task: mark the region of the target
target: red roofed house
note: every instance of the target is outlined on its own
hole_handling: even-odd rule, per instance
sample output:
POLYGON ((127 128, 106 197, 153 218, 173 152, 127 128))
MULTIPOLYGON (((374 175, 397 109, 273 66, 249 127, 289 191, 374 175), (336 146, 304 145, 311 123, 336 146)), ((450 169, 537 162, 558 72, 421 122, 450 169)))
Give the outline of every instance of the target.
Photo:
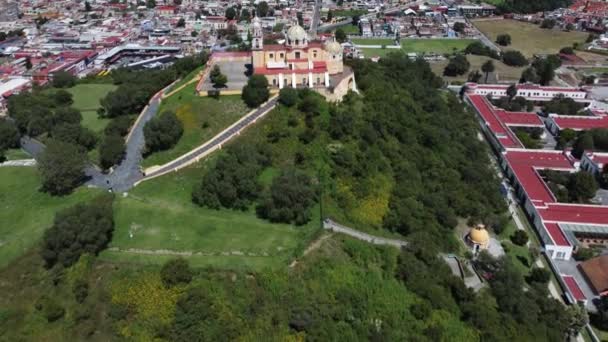
POLYGON ((603 255, 591 259, 581 263, 579 266, 585 278, 590 285, 593 290, 597 295, 604 296, 608 295, 608 255, 603 255))
POLYGON ((158 15, 163 16, 171 16, 175 14, 176 12, 176 7, 174 6, 157 6, 156 8, 155 6, 155 11, 158 15))

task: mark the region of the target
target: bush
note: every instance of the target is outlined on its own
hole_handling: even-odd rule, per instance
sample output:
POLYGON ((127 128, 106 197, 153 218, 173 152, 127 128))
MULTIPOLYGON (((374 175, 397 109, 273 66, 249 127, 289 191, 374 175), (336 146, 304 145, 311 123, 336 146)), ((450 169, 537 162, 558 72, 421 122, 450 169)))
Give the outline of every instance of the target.
POLYGON ((14 122, 10 120, 4 118, 0 118, 0 153, 12 148, 16 148, 20 146, 20 134, 18 129, 14 122))
POLYGON ((263 103, 268 100, 269 97, 268 82, 265 76, 261 75, 252 75, 249 79, 246 85, 244 86, 242 94, 242 98, 249 108, 254 108, 259 106, 263 103))
POLYGON ((474 41, 467 46, 464 51, 465 54, 470 54, 490 57, 494 59, 499 59, 500 57, 496 51, 490 48, 479 41, 474 41))
POLYGON ((188 262, 182 258, 178 258, 166 262, 161 269, 160 273, 163 284, 167 287, 173 287, 177 285, 184 284, 188 284, 192 279, 193 273, 189 266, 188 262))
POLYGON ((150 153, 171 148, 178 142, 183 133, 183 125, 174 112, 170 111, 166 111, 159 116, 153 118, 145 124, 143 131, 144 131, 146 149, 145 153, 150 153))
POLYGON ((62 318, 65 314, 65 309, 55 301, 49 298, 44 301, 43 307, 43 313, 48 322, 54 322, 62 318))
POLYGON ((575 254, 574 255, 575 259, 578 261, 584 261, 588 260, 592 258, 596 255, 596 252, 591 248, 579 248, 575 254))
POLYGON ((316 200, 316 194, 309 176, 301 171, 290 169, 284 171, 273 180, 269 192, 257 207, 257 212, 260 217, 268 219, 273 222, 294 223, 299 226, 306 223, 310 220, 311 214, 311 209, 316 200))
POLYGON ((517 230, 511 237, 511 241, 515 244, 519 246, 525 246, 529 239, 527 232, 523 230, 517 230))
POLYGON ((126 148, 124 138, 118 135, 106 135, 103 139, 99 147, 99 162, 101 167, 106 170, 115 165, 119 164, 123 159, 126 152, 126 148))
POLYGON ((496 43, 502 46, 507 46, 511 44, 511 36, 508 34, 499 34, 496 39, 496 43))
POLYGON ((87 297, 88 295, 89 286, 88 283, 84 280, 83 279, 79 279, 77 280, 76 280, 73 286, 72 291, 74 295, 77 302, 82 304, 87 297))
POLYGON ((104 194, 87 203, 81 203, 69 208, 60 211, 55 215, 53 226, 44 232, 41 254, 48 268, 58 263, 68 268, 77 261, 81 255, 87 253, 96 254, 105 248, 110 241, 114 226, 112 204, 113 199, 111 195, 104 194))
POLYGON ((526 278, 526 279, 529 283, 538 282, 536 283, 546 284, 550 281, 551 275, 550 271, 544 268, 533 267, 530 273, 526 278))
POLYGON ((76 84, 77 78, 73 75, 68 72, 64 71, 60 71, 55 73, 52 75, 52 83, 53 87, 60 88, 68 88, 72 87, 76 84))
POLYGON ((71 105, 73 102, 72 94, 65 90, 61 89, 59 89, 54 92, 52 96, 55 102, 58 106, 64 106, 71 105))
POLYGON ((291 87, 285 87, 279 91, 279 102, 288 107, 292 107, 293 106, 297 103, 298 99, 298 97, 297 90, 291 87))
POLYGON ((542 21, 540 25, 541 28, 550 29, 554 28, 555 24, 556 26, 556 21, 553 19, 551 19, 547 18, 542 21))
POLYGON ((122 116, 112 119, 104 129, 104 135, 110 136, 108 135, 126 136, 129 132, 134 120, 133 116, 122 116))
POLYGON ((465 55, 456 55, 450 59, 448 64, 444 70, 444 75, 449 76, 456 76, 465 74, 470 68, 470 64, 467 59, 465 55))
POLYGON ((510 50, 503 53, 502 58, 503 62, 507 65, 512 66, 524 66, 528 64, 528 62, 524 55, 520 52, 515 50, 510 50))
POLYGON ((563 54, 572 55, 576 54, 575 53, 573 48, 568 46, 566 47, 561 48, 559 52, 563 54))

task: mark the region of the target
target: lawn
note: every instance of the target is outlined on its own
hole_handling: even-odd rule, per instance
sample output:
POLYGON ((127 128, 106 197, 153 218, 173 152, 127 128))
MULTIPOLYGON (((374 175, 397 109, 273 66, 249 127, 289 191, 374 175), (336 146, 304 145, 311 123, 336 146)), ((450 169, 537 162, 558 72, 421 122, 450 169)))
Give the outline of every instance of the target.
POLYGON ((471 39, 402 39, 401 41, 402 49, 407 53, 413 52, 418 53, 431 53, 444 54, 453 52, 463 50, 471 43, 476 40, 471 39))
POLYGON ((354 38, 356 39, 352 39, 352 43, 358 45, 380 45, 378 46, 387 45, 395 45, 395 40, 391 39, 386 39, 358 38, 354 38))
MULTIPOLYGON (((453 52, 462 50, 474 40, 470 39, 401 39, 401 49, 363 48, 361 50, 363 54, 366 58, 375 57, 384 57, 389 53, 395 51, 403 51, 406 53, 416 52, 414 53, 427 53, 448 54, 453 52)), ((372 44, 371 41, 383 41, 381 40, 366 39, 364 43, 359 43, 357 38, 352 41, 356 44, 372 44)), ((391 45, 390 43, 383 45, 391 45)), ((377 43, 373 45, 380 45, 377 43)))
POLYGON ((37 243, 41 237, 45 229, 51 225, 55 212, 61 209, 91 198, 99 192, 85 188, 80 188, 70 195, 62 197, 53 197, 38 190, 40 186, 40 180, 36 167, 1 167, 0 172, 0 219, 0 267, 4 266, 25 252, 37 243))
POLYGON ((503 50, 518 50, 528 57, 532 57, 535 54, 557 53, 562 47, 571 46, 576 42, 583 43, 589 34, 586 33, 573 31, 567 32, 556 29, 551 30, 545 29, 541 29, 538 25, 512 20, 501 20, 483 21, 473 21, 477 28, 494 41, 497 35, 506 33, 510 34, 512 41, 511 45, 503 48, 503 50))
POLYGON ((194 91, 196 84, 194 83, 187 86, 177 93, 164 100, 159 110, 161 112, 169 110, 175 112, 184 125, 184 133, 176 145, 171 149, 151 154, 144 159, 143 166, 147 167, 166 163, 186 153, 207 141, 250 111, 239 96, 222 96, 218 99, 196 95, 194 91))
POLYGON ((100 106, 99 100, 106 96, 106 94, 117 88, 112 84, 83 83, 68 89, 67 90, 72 94, 74 102, 72 106, 81 111, 83 118, 82 125, 89 128, 95 132, 101 132, 105 127, 109 123, 110 119, 102 119, 98 117, 97 110, 100 106))
POLYGON ((172 257, 171 252, 183 252, 193 266, 210 266, 233 269, 256 269, 285 266, 308 241, 319 225, 318 212, 307 226, 297 227, 285 224, 272 224, 256 217, 254 211, 213 210, 200 207, 191 202, 191 191, 200 180, 205 168, 212 164, 215 158, 213 157, 188 168, 140 184, 125 197, 118 198, 115 204, 116 228, 111 246, 120 250, 111 249, 103 252, 101 257, 107 261, 149 264, 160 264, 172 257), (145 250, 144 254, 123 251, 127 249, 145 250))
POLYGON ((337 28, 337 29, 341 29, 347 34, 360 34, 360 30, 358 26, 351 24, 343 26, 337 28))
MULTIPOLYGON (((493 60, 495 68, 495 73, 497 74, 499 81, 518 81, 524 69, 523 67, 514 67, 508 66, 497 60, 493 60)), ((467 80, 468 73, 460 76, 452 77, 443 76, 443 70, 448 63, 447 59, 443 61, 435 62, 430 63, 432 69, 437 75, 441 76, 448 81, 458 81, 463 82, 467 80)), ((481 72, 481 65, 492 58, 474 55, 466 55, 467 59, 471 65, 469 71, 478 70, 481 72)), ((482 79, 486 76, 482 74, 482 79)))
POLYGON ((17 148, 15 149, 10 149, 6 151, 5 156, 7 160, 13 160, 30 159, 33 157, 21 148, 17 148))

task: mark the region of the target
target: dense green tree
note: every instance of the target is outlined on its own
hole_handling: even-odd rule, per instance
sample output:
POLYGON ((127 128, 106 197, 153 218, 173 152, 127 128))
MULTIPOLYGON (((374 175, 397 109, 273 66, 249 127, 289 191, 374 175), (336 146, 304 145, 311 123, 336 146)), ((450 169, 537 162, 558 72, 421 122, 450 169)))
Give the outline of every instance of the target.
POLYGON ((507 88, 506 93, 509 100, 512 100, 517 94, 517 87, 514 83, 507 88))
POLYGON ((0 118, 0 158, 6 150, 19 147, 20 143, 20 136, 19 131, 15 123, 8 119, 4 118, 0 118))
POLYGON ((160 271, 161 278, 163 283, 166 287, 173 287, 179 285, 188 284, 192 280, 193 274, 188 263, 184 258, 178 258, 167 261, 162 267, 160 271))
POLYGON ((340 28, 338 28, 335 32, 335 37, 337 42, 341 43, 345 42, 347 40, 347 36, 344 30, 340 28))
POLYGON ((457 55, 451 58, 450 58, 449 62, 442 73, 447 76, 456 76, 465 74, 470 68, 470 64, 467 59, 465 55, 457 55))
POLYGON ((516 230, 511 236, 511 241, 515 244, 521 246, 522 246, 526 245, 529 239, 528 234, 523 230, 516 230))
POLYGON ((242 97, 244 101, 249 107, 253 108, 257 107, 266 101, 269 97, 268 82, 265 76, 261 75, 252 75, 249 79, 247 83, 243 88, 242 97))
POLYGON ((550 29, 552 29, 556 24, 556 20, 547 18, 543 20, 540 25, 541 28, 550 29))
POLYGON ((572 200, 578 202, 586 202, 590 199, 594 197, 597 190, 598 186, 597 182, 595 178, 592 174, 585 171, 579 171, 571 176, 567 185, 568 191, 572 200))
POLYGON ((487 60, 481 67, 482 72, 486 73, 485 74, 485 83, 487 83, 487 81, 489 73, 494 72, 495 68, 494 64, 493 64, 492 60, 487 60))
POLYGON ((166 111, 160 115, 153 118, 145 124, 143 131, 145 139, 146 153, 151 153, 157 151, 168 149, 175 145, 179 140, 183 133, 183 125, 174 112, 170 111, 166 111))
POLYGON ((561 48, 559 52, 565 54, 570 55, 574 55, 575 53, 573 48, 569 46, 567 46, 562 48, 561 48))
POLYGON ((457 32, 462 33, 464 32, 466 26, 465 25, 463 22, 455 22, 453 26, 453 30, 457 32))
POLYGON ((105 135, 100 144, 99 149, 99 162, 101 167, 106 170, 115 165, 119 164, 125 156, 126 150, 125 142, 124 138, 119 135, 112 134, 108 135, 105 135))
POLYGON ((293 223, 300 225, 307 223, 310 219, 311 215, 311 209, 316 200, 316 192, 309 176, 302 172, 291 169, 284 171, 273 180, 270 190, 261 201, 257 209, 258 215, 273 222, 293 223))
POLYGON ((578 115, 580 110, 585 106, 570 98, 565 97, 563 94, 559 94, 550 101, 545 102, 543 107, 543 111, 548 114, 552 113, 556 113, 562 115, 578 115))
POLYGON ((537 73, 535 68, 531 67, 527 67, 523 72, 520 78, 520 83, 539 83, 540 79, 540 78, 537 73))
POLYGON ((284 105, 288 107, 292 107, 293 106, 297 103, 298 99, 298 97, 297 90, 291 87, 285 87, 280 90, 279 95, 279 102, 284 105))
POLYGON ((73 103, 72 94, 67 91, 63 89, 57 89, 53 94, 53 98, 55 102, 58 106, 65 106, 70 105, 73 103))
POLYGON ((51 136, 53 139, 71 144, 80 146, 86 150, 90 150, 94 148, 96 144, 96 136, 94 132, 89 129, 84 127, 77 123, 62 123, 54 126, 51 132, 51 136))
POLYGON ((260 147, 247 145, 230 147, 225 154, 219 157, 214 168, 205 174, 199 186, 195 188, 192 195, 192 199, 196 204, 214 209, 218 209, 222 207, 243 210, 247 209, 253 200, 257 198, 261 189, 258 178, 263 166, 267 165, 269 161, 268 156, 264 154, 260 147))
POLYGON ((503 62, 507 65, 510 66, 514 66, 519 67, 524 66, 528 64, 528 61, 522 53, 518 51, 514 50, 510 50, 503 52, 502 57, 503 62))
POLYGON ((76 83, 77 80, 75 76, 68 72, 64 71, 60 71, 55 73, 52 75, 52 85, 57 88, 68 88, 73 87, 76 83))
POLYGON ((47 267, 51 267, 58 263, 66 267, 70 266, 76 262, 82 254, 89 253, 95 255, 108 246, 114 227, 112 204, 113 196, 104 194, 87 203, 81 203, 69 208, 59 211, 55 216, 52 227, 45 231, 43 239, 41 254, 46 263, 47 267))
POLYGON ((225 14, 226 19, 231 20, 235 19, 237 15, 237 13, 234 7, 231 6, 226 9, 225 14))
POLYGON ((38 161, 38 166, 41 174, 42 182, 42 190, 53 195, 64 195, 69 193, 79 185, 80 185, 84 177, 84 169, 87 158, 83 150, 76 145, 54 140, 50 140, 47 144, 45 149, 38 161))
POLYGON ((501 2, 498 6, 499 11, 503 13, 534 13, 538 12, 551 11, 560 8, 568 7, 572 2, 569 0, 538 0, 534 1, 520 0, 511 0, 509 1, 501 2))
POLYGON ((592 151, 594 148, 594 143, 592 133, 586 132, 579 135, 573 146, 572 152, 571 152, 573 156, 580 159, 585 151, 592 151))
POLYGON ((530 273, 526 278, 526 279, 529 283, 538 282, 536 283, 546 284, 550 281, 551 277, 551 272, 545 268, 533 267, 530 272, 530 273))
POLYGON ((500 59, 500 57, 496 51, 490 48, 482 43, 478 40, 475 40, 475 41, 471 43, 465 48, 464 53, 466 54, 470 54, 490 57, 494 59, 500 59))
POLYGON ((259 17, 265 17, 268 15, 269 9, 268 3, 265 1, 261 1, 257 4, 256 8, 256 12, 259 17))
POLYGON ((496 43, 497 43, 502 46, 507 46, 511 44, 511 36, 508 34, 499 34, 498 36, 497 34, 496 43))

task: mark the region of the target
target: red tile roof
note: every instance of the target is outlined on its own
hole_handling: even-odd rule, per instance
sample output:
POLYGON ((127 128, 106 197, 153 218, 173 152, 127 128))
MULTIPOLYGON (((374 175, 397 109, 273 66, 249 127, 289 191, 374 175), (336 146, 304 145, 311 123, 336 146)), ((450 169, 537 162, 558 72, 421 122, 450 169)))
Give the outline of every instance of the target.
POLYGON ((555 245, 560 246, 570 246, 570 244, 558 224, 554 223, 544 223, 545 228, 549 234, 555 245))
POLYGON ((556 115, 552 117, 553 121, 557 124, 560 129, 568 128, 578 130, 589 130, 595 128, 608 128, 608 116, 570 116, 556 115))
POLYGON ((484 96, 468 94, 469 99, 482 117, 488 127, 505 148, 519 147, 523 147, 522 146, 516 137, 499 119, 492 106, 484 96))
POLYGON ((566 203, 549 203, 546 208, 538 208, 538 211, 544 221, 545 221, 580 224, 587 224, 608 225, 608 206, 574 204, 566 203))
POLYGON ((573 296, 575 300, 579 301, 583 301, 586 300, 586 297, 581 289, 578 284, 578 283, 574 277, 569 275, 562 275, 562 278, 567 287, 569 291, 573 296))
POLYGON ((509 125, 544 127, 543 123, 540 119, 537 114, 533 113, 525 112, 509 112, 502 110, 495 110, 498 117, 504 124, 509 125))

